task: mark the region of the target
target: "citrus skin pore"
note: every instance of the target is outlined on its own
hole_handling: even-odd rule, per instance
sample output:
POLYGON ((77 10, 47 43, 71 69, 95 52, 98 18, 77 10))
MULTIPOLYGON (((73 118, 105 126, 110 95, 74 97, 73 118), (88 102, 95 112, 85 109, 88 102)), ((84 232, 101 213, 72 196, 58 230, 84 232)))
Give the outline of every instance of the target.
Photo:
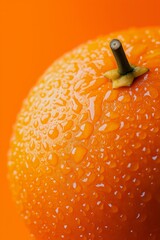
POLYGON ((36 240, 127 240, 160 240, 160 234, 160 104, 160 28, 146 28, 142 29, 132 29, 108 35, 82 45, 53 63, 39 80, 36 86, 32 89, 24 103, 22 109, 17 118, 11 143, 9 158, 9 174, 12 191, 19 210, 31 233, 35 235, 36 240), (137 78, 130 87, 121 87, 117 89, 112 89, 112 83, 108 78, 104 77, 104 73, 117 67, 109 45, 110 41, 117 38, 121 41, 129 62, 136 66, 149 68, 149 72, 137 78))

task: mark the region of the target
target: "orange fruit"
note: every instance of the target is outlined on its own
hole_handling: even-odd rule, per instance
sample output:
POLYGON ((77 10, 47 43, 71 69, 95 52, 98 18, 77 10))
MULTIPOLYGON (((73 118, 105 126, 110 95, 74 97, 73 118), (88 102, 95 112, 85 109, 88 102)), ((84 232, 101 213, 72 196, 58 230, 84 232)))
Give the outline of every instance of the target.
POLYGON ((108 35, 82 45, 55 62, 40 79, 25 101, 16 123, 14 130, 9 157, 9 173, 12 190, 21 214, 30 230, 38 240, 58 240, 62 239, 69 240, 136 240, 160 240, 160 234, 160 91, 160 28, 155 28, 132 29, 108 35), (115 68, 116 64, 108 44, 114 37, 121 40, 130 63, 150 68, 148 72, 136 79, 130 87, 123 87, 113 90, 111 81, 103 76, 105 72, 115 68))

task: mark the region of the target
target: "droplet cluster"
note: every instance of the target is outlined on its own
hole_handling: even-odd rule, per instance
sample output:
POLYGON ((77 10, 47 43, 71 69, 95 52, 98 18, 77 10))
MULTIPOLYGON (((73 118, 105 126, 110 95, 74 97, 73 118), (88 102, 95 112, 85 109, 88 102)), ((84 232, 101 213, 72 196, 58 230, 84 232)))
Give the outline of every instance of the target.
POLYGON ((140 29, 134 29, 109 35, 87 43, 65 55, 51 66, 39 80, 37 84, 31 91, 23 106, 14 129, 9 157, 9 169, 10 181, 14 196, 20 212, 31 232, 37 240, 121 240, 160 240, 160 234, 160 91, 160 28, 140 29), (135 80, 132 86, 127 88, 112 89, 112 83, 103 76, 105 72, 116 67, 115 62, 109 47, 109 41, 114 38, 121 40, 130 63, 134 65, 145 66, 149 68, 149 72, 135 80))

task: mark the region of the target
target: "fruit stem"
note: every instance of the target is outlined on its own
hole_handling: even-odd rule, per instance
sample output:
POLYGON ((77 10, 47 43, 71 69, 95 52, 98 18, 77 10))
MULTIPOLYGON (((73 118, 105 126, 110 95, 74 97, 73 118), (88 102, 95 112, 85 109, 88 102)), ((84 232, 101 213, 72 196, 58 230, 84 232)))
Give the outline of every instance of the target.
POLYGON ((126 75, 128 73, 133 71, 133 67, 131 67, 129 63, 123 48, 121 42, 117 39, 113 39, 110 43, 110 47, 112 51, 118 66, 118 70, 121 75, 126 75))
POLYGON ((148 72, 149 69, 145 67, 141 66, 138 66, 130 65, 128 61, 122 46, 121 42, 117 39, 113 39, 110 43, 110 46, 117 63, 118 67, 118 69, 113 69, 108 71, 104 73, 104 76, 112 81, 112 86, 114 89, 122 87, 127 87, 131 86, 135 78, 136 78, 148 72))

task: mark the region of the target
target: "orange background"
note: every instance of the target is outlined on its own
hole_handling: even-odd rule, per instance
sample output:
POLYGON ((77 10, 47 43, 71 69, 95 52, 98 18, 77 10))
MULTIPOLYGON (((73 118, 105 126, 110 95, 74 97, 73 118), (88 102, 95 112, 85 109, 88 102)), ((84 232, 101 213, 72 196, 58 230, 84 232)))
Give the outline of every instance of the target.
POLYGON ((0 3, 0 93, 0 155, 0 239, 5 240, 29 240, 29 235, 17 213, 14 203, 12 202, 6 175, 7 175, 7 153, 9 146, 9 141, 16 116, 21 107, 22 101, 27 95, 30 88, 34 85, 38 78, 51 63, 55 59, 79 44, 87 40, 112 31, 134 26, 160 25, 160 5, 159 0, 93 0, 47 0, 43 1, 39 0, 1 0, 0 3))

